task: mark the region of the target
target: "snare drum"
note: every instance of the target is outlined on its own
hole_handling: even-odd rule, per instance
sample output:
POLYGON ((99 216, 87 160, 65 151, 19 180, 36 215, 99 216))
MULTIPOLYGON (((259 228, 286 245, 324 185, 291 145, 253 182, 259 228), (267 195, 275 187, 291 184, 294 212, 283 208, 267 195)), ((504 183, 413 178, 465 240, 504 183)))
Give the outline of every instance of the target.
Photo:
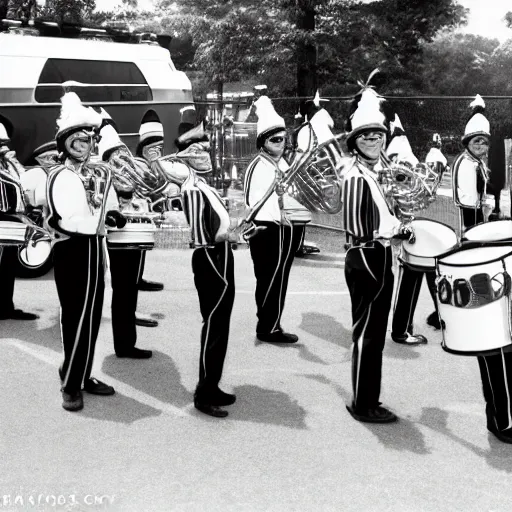
POLYGON ((156 227, 148 214, 129 214, 123 213, 127 219, 127 223, 122 229, 112 228, 107 228, 107 246, 111 249, 123 249, 150 250, 154 248, 155 240, 156 227))
POLYGON ((468 243, 437 258, 437 301, 440 316, 445 325, 442 331, 443 339, 442 346, 447 352, 463 355, 491 355, 497 353, 502 349, 512 351, 510 293, 511 293, 512 247, 499 244, 488 244, 484 247, 472 243, 468 243))
POLYGON ((21 222, 11 221, 0 221, 0 245, 12 245, 16 246, 25 244, 27 225, 21 222))
POLYGON ((512 220, 504 219, 490 222, 480 223, 466 230, 462 238, 469 241, 483 242, 502 241, 512 241, 512 220))
POLYGON ((435 257, 446 252, 458 243, 457 235, 453 229, 442 223, 427 219, 415 219, 410 223, 415 235, 415 242, 403 241, 401 259, 408 266, 414 269, 431 270, 435 270, 435 257))

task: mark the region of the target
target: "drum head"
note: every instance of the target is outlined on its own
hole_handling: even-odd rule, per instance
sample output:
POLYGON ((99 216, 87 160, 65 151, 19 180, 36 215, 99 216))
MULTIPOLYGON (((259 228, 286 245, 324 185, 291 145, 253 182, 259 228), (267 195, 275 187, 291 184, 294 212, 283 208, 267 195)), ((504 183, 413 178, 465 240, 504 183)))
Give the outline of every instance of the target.
POLYGON ((19 252, 19 258, 23 265, 29 268, 35 268, 39 267, 45 263, 49 257, 52 249, 50 241, 42 240, 33 245, 34 244, 30 243, 26 246, 21 248, 19 252))
POLYGON ((493 241, 501 241, 512 240, 512 220, 504 219, 478 224, 467 230, 464 234, 463 238, 469 241, 478 241, 482 242, 493 241))
POLYGON ((441 257, 438 261, 439 265, 458 266, 467 266, 482 265, 501 260, 511 255, 512 255, 512 247, 509 245, 496 245, 494 246, 474 247, 476 246, 465 247, 463 246, 458 250, 441 257))
POLYGON ((411 243, 405 240, 402 245, 404 251, 414 256, 425 258, 433 258, 447 251, 458 243, 456 232, 447 225, 434 221, 426 219, 414 219, 410 224, 415 234, 415 242, 411 243))

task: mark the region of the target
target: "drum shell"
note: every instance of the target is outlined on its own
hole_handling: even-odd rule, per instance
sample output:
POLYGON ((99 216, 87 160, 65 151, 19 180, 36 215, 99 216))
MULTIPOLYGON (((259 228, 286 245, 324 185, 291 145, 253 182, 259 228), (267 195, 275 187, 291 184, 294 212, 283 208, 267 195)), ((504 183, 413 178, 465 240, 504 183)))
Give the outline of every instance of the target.
POLYGON ((27 225, 21 222, 13 221, 0 221, 0 245, 12 245, 17 246, 25 244, 27 225))
MULTIPOLYGON (((500 353, 502 351, 512 351, 512 335, 510 325, 510 312, 509 297, 506 295, 490 303, 477 307, 469 308, 457 307, 452 304, 442 304, 437 293, 437 300, 439 315, 444 325, 442 332, 443 339, 442 348, 447 352, 458 355, 479 355, 486 356, 500 353)), ((457 279, 467 279, 479 273, 486 273, 493 276, 506 269, 512 273, 512 246, 492 245, 483 247, 474 245, 470 247, 463 247, 459 250, 451 251, 446 255, 442 255, 438 258, 436 267, 438 279, 444 276, 449 277, 452 283, 457 279)))
POLYGON ((507 241, 512 242, 512 220, 506 219, 491 221, 493 222, 480 223, 466 230, 462 238, 469 241, 480 242, 507 241))
POLYGON ((402 242, 401 260, 408 266, 414 269, 434 270, 436 265, 435 258, 457 245, 458 241, 456 233, 452 228, 445 224, 427 219, 414 219, 409 223, 415 234, 415 242, 411 243, 407 241, 402 242))
POLYGON ((110 249, 122 249, 149 250, 153 249, 155 244, 155 239, 156 227, 153 223, 147 222, 141 222, 136 219, 130 218, 126 224, 122 229, 108 228, 107 233, 107 247, 110 249))

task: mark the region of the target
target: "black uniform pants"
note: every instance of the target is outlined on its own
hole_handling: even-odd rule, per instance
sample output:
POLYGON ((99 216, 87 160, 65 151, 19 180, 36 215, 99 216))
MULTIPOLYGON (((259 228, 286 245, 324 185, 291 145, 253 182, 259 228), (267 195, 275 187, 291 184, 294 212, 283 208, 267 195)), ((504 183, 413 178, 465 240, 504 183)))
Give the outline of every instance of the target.
POLYGON ((18 246, 0 246, 0 314, 6 314, 14 309, 13 297, 15 281, 15 271, 17 263, 17 258, 18 246))
POLYGON ((268 222, 256 222, 256 226, 263 226, 267 228, 248 240, 256 279, 256 291, 255 296, 256 300, 258 321, 256 329, 257 334, 266 334, 281 331, 281 319, 284 308, 289 276, 294 258, 304 233, 304 225, 285 225, 268 222))
POLYGON ((136 312, 138 296, 138 282, 145 251, 133 249, 109 249, 110 268, 112 289, 112 300, 111 307, 114 348, 115 352, 125 352, 135 347, 137 339, 136 322, 136 312))
POLYGON ((61 330, 64 355, 64 360, 60 369, 63 390, 67 392, 75 392, 81 389, 85 380, 90 377, 94 356, 95 346, 101 320, 104 292, 104 253, 102 237, 94 236, 74 236, 69 239, 56 243, 54 247, 54 276, 61 308, 61 330))
POLYGON ((389 311, 391 307, 394 279, 392 271, 392 254, 391 247, 385 247, 377 242, 369 242, 365 245, 350 248, 347 252, 345 262, 345 276, 351 299, 353 328, 352 333, 353 346, 352 359, 352 367, 353 403, 354 407, 363 409, 376 407, 379 403, 381 384, 382 354, 384 349, 389 311))
POLYGON ((430 270, 414 269, 399 261, 398 270, 399 268, 397 287, 394 304, 392 326, 392 334, 396 336, 405 335, 406 333, 413 334, 413 323, 414 315, 420 293, 423 275, 425 276, 434 305, 437 313, 436 289, 435 280, 435 270, 430 270))
POLYGON ((216 390, 221 379, 228 341, 231 315, 235 294, 234 263, 232 250, 229 243, 225 242, 217 244, 212 248, 201 247, 194 250, 192 258, 192 266, 195 284, 198 294, 201 314, 203 319, 203 324, 201 334, 201 346, 199 368, 199 380, 196 393, 204 397, 216 390))

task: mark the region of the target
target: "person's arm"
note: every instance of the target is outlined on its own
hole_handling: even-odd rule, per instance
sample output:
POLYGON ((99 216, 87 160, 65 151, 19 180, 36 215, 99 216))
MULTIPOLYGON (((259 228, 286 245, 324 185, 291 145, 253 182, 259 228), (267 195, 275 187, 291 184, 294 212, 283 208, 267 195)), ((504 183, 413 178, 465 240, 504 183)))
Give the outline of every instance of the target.
POLYGON ((378 230, 379 222, 379 213, 373 201, 370 189, 368 185, 362 176, 352 175, 346 178, 344 182, 343 197, 343 215, 345 231, 356 238, 362 238, 369 239, 373 238, 374 231, 378 230))
POLYGON ((102 220, 99 213, 92 214, 87 200, 85 189, 81 180, 72 170, 63 169, 55 174, 49 182, 48 191, 48 202, 57 219, 58 225, 64 232, 88 235, 96 235, 102 220))
POLYGON ((204 207, 205 207, 203 198, 200 190, 195 187, 191 187, 182 191, 182 200, 183 210, 191 231, 191 238, 195 241, 196 245, 207 245, 209 244, 203 223, 204 207))
POLYGON ((453 186, 455 187, 456 199, 463 207, 474 208, 479 206, 480 202, 480 197, 477 188, 477 167, 475 163, 463 157, 454 168, 454 173, 453 186))

